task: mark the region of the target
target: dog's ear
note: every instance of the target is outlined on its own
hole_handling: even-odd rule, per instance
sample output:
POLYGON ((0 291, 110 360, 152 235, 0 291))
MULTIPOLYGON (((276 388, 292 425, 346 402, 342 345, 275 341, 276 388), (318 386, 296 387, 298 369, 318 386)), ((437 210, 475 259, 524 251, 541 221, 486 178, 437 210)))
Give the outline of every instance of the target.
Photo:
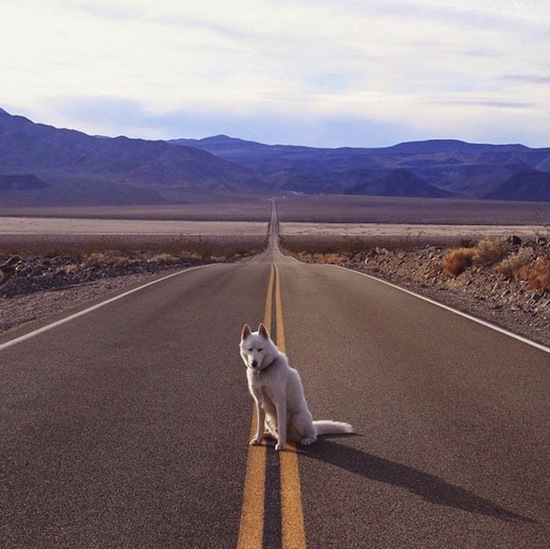
POLYGON ((241 340, 243 341, 251 335, 251 331, 250 327, 246 324, 245 324, 242 330, 241 336, 241 340))
POLYGON ((266 339, 269 339, 269 335, 268 331, 266 327, 263 323, 260 323, 258 330, 259 334, 266 339))

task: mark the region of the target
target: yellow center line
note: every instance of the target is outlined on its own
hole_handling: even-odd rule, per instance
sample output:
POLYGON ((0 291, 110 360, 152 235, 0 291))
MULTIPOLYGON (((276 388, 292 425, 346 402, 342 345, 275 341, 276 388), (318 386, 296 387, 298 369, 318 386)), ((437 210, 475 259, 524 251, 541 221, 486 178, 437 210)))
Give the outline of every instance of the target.
POLYGON ((274 282, 276 267, 274 263, 272 263, 271 268, 266 297, 266 302, 264 316, 264 324, 268 330, 268 332, 271 332, 272 306, 273 298, 272 300, 274 282))
MULTIPOLYGON (((287 442, 287 448, 280 455, 281 514, 282 532, 282 549, 301 549, 306 547, 305 531, 302 506, 300 481, 298 465, 298 456, 295 444, 287 442)), ((276 275, 275 293, 277 338, 277 345, 282 352, 286 352, 286 346, 282 308, 280 276, 278 267, 274 264, 276 275)))
MULTIPOLYGON (((266 465, 266 445, 261 445, 249 446, 243 494, 243 500, 237 549, 262 549, 263 539, 266 465)), ((263 321, 269 331, 271 331, 272 305, 273 288, 275 272, 273 263, 271 268, 266 297, 266 302, 263 321)), ((256 416, 253 412, 250 435, 251 439, 256 432, 256 416)))
MULTIPOLYGON (((266 457, 267 445, 249 446, 243 496, 243 500, 237 549, 261 549, 263 540, 266 469, 266 457)), ((279 453, 281 495, 281 536, 283 549, 305 549, 306 545, 297 454, 296 445, 288 442, 285 451, 279 453)), ((281 351, 285 352, 286 347, 282 309, 280 274, 276 264, 272 263, 266 298, 266 302, 263 322, 271 333, 272 305, 275 296, 276 343, 281 351)), ((256 418, 253 412, 251 431, 251 438, 256 431, 256 418)))

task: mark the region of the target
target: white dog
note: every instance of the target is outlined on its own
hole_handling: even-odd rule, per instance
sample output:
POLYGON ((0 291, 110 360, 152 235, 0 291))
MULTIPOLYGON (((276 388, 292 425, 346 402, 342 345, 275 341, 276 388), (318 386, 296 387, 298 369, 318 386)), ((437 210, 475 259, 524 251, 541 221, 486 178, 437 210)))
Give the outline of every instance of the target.
POLYGON ((345 423, 326 420, 314 421, 306 403, 302 382, 297 371, 290 367, 286 355, 279 350, 271 339, 264 324, 260 324, 257 332, 252 332, 248 325, 244 326, 241 334, 240 353, 247 368, 248 387, 256 405, 257 417, 257 432, 250 442, 251 445, 261 444, 264 434, 264 426, 277 441, 275 450, 283 450, 287 440, 307 445, 316 441, 319 435, 353 433, 352 425, 345 423))

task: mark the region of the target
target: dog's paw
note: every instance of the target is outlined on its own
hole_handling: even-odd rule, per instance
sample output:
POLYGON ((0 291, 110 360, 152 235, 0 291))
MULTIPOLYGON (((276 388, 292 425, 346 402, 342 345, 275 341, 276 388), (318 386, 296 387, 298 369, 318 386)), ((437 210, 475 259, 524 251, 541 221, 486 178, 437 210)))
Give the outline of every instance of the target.
POLYGON ((275 450, 277 451, 281 451, 284 450, 284 445, 282 445, 279 441, 275 446, 275 450))
POLYGON ((249 445, 261 445, 262 443, 262 438, 260 437, 255 437, 250 440, 249 445))
POLYGON ((312 444, 317 441, 317 436, 313 436, 311 437, 306 437, 301 440, 301 444, 304 446, 306 446, 312 444))

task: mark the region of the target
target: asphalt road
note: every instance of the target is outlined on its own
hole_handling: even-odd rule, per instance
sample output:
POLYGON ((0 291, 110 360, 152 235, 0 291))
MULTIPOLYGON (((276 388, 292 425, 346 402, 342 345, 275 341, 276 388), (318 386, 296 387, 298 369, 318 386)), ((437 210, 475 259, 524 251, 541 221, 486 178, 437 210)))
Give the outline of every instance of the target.
POLYGON ((436 306, 355 273, 333 267, 284 261, 280 267, 283 286, 282 302, 287 304, 285 317, 286 347, 295 366, 299 367, 314 417, 350 421, 360 436, 324 440, 304 450, 299 460, 306 535, 310 547, 421 548, 549 548, 550 540, 550 355, 436 306))
MULTIPOLYGON (((314 417, 352 422, 358 435, 324 439, 308 448, 298 448, 299 483, 286 488, 301 495, 306 545, 312 548, 511 548, 548 549, 550 540, 550 354, 364 276, 335 267, 301 264, 274 251, 247 263, 194 268, 126 296, 0 351, 0 548, 233 548, 238 542, 253 408, 237 346, 243 322, 255 325, 265 317, 273 258, 277 266, 280 300, 274 304, 284 321, 285 348, 294 366, 300 371, 314 417)), ((282 546, 275 530, 293 527, 276 517, 280 486, 272 481, 265 491, 263 547, 282 546)), ((278 453, 267 447, 267 467, 277 467, 278 453)))

